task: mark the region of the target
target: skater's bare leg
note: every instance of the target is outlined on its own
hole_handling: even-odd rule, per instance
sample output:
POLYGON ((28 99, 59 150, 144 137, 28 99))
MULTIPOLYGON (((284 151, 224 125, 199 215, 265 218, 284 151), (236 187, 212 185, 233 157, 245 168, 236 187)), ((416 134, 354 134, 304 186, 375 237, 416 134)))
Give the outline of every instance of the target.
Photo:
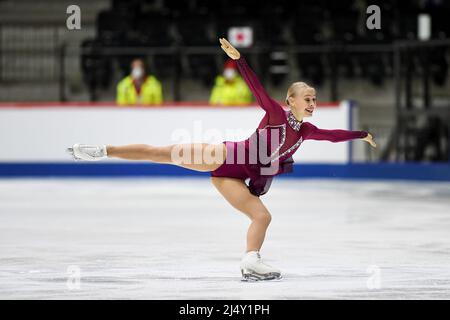
POLYGON ((243 281, 268 280, 281 279, 281 271, 278 269, 264 263, 261 259, 259 252, 264 241, 266 232, 271 220, 271 215, 260 199, 260 198, 251 194, 243 180, 223 177, 212 177, 212 183, 229 203, 235 208, 244 213, 251 219, 247 234, 247 250, 241 261, 240 266, 243 281))
POLYGON ((163 163, 171 163, 171 146, 157 147, 145 144, 131 144, 129 145, 117 146, 113 146, 107 145, 107 151, 108 157, 112 157, 130 160, 146 160, 154 162, 163 163))
POLYGON ((271 221, 271 215, 260 199, 252 194, 251 194, 243 180, 223 177, 211 177, 213 184, 227 201, 235 208, 245 214, 251 219, 251 223, 248 229, 247 236, 247 252, 254 251, 259 251, 264 241, 266 231, 271 221))
POLYGON ((107 146, 107 151, 108 157, 112 157, 130 160, 145 160, 157 163, 163 163, 176 165, 197 171, 212 171, 218 168, 225 161, 226 155, 226 148, 224 144, 193 143, 194 144, 177 144, 165 146, 155 146, 144 144, 136 144, 120 146, 107 146))

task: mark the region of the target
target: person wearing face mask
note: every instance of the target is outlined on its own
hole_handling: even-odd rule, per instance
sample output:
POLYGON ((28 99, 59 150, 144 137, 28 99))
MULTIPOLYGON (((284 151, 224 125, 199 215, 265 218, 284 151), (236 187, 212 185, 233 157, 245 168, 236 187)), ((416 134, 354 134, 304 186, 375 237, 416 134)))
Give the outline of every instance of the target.
POLYGON ((145 71, 145 66, 142 59, 134 59, 131 64, 131 74, 121 80, 117 86, 117 94, 116 101, 118 105, 142 105, 161 104, 163 100, 161 83, 152 75, 147 75, 145 71))
POLYGON ((225 62, 223 74, 216 77, 215 84, 214 88, 212 90, 209 102, 215 105, 232 105, 247 104, 252 102, 253 100, 252 94, 244 81, 239 75, 237 71, 237 65, 235 61, 231 59, 225 62))

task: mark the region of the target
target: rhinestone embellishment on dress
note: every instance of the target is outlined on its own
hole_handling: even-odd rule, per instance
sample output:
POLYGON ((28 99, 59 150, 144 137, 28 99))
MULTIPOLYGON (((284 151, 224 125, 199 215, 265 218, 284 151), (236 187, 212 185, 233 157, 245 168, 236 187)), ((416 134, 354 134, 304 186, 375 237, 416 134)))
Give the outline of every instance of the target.
POLYGON ((295 131, 299 131, 303 122, 302 120, 301 122, 297 120, 291 111, 289 111, 288 118, 288 120, 287 118, 289 124, 295 131))
MULTIPOLYGON (((269 126, 269 125, 263 128, 264 129, 270 128, 268 127, 274 128, 278 127, 281 128, 281 142, 274 151, 274 152, 271 153, 270 158, 272 163, 276 161, 285 155, 289 153, 294 149, 298 147, 303 141, 303 137, 300 137, 295 144, 294 144, 289 148, 280 154, 279 153, 280 150, 284 144, 286 139, 286 126, 287 125, 283 124, 282 125, 274 126, 269 126)), ((303 122, 304 121, 298 121, 292 113, 290 110, 288 115, 287 120, 292 129, 296 131, 299 131, 303 122)))
POLYGON ((303 141, 303 137, 300 137, 300 138, 297 142, 284 152, 274 159, 270 161, 273 162, 277 160, 290 152, 294 149, 298 147, 303 141))

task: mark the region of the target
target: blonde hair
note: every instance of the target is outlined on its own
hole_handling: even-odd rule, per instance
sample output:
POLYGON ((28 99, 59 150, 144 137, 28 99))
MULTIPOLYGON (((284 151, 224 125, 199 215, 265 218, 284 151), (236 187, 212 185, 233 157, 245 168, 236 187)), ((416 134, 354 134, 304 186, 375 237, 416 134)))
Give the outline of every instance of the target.
POLYGON ((289 101, 288 99, 294 95, 298 89, 303 90, 312 89, 315 93, 315 89, 304 82, 295 82, 291 84, 291 85, 288 89, 286 97, 286 101, 285 99, 287 105, 290 106, 289 101))

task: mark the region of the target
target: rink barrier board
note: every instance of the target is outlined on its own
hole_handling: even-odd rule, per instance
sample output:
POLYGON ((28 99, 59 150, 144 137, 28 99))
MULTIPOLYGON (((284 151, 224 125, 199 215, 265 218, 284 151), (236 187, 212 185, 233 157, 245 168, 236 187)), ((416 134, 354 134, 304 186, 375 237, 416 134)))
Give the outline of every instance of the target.
MULTIPOLYGON (((33 163, 10 163, 2 162, 0 166, 0 177, 4 178, 53 177, 70 177, 95 178, 104 177, 108 178, 133 177, 207 177, 211 175, 207 172, 198 172, 172 165, 145 163, 47 163, 43 162, 33 163)), ((303 164, 294 164, 294 172, 280 175, 276 178, 329 178, 352 179, 384 179, 450 181, 450 163, 362 163, 340 164, 303 164)))
MULTIPOLYGON (((84 103, 80 102, 62 103, 8 103, 0 104, 0 162, 44 162, 53 163, 70 161, 65 149, 75 143, 121 145, 136 143, 143 143, 155 145, 164 145, 193 142, 220 143, 224 141, 240 141, 249 137, 255 130, 265 113, 263 109, 255 105, 225 106, 210 106, 204 102, 172 103, 155 106, 122 107, 109 103, 84 103)), ((292 156, 297 163, 346 163, 353 160, 354 148, 357 152, 355 158, 362 159, 362 142, 354 145, 350 142, 332 143, 325 141, 305 141, 301 147, 301 151, 292 156)), ((360 128, 356 123, 350 123, 353 104, 348 101, 320 103, 311 122, 317 126, 326 129, 341 129, 360 128)))

